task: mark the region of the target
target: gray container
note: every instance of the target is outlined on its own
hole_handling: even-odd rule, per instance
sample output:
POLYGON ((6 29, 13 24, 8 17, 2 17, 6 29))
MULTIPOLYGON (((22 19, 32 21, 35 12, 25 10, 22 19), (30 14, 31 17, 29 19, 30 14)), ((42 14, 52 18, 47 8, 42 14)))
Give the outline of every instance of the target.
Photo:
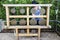
POLYGON ((4 28, 4 22, 1 18, 0 21, 0 33, 4 28))

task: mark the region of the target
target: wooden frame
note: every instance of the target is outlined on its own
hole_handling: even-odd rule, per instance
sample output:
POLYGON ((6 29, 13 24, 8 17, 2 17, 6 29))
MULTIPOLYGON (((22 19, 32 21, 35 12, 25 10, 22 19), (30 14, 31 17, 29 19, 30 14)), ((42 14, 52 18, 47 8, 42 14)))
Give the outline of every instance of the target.
POLYGON ((7 22, 7 27, 9 27, 9 10, 8 6, 4 7, 6 8, 6 16, 7 14, 6 18, 7 22))
POLYGON ((16 36, 17 40, 18 40, 18 36, 38 36, 38 40, 40 40, 40 34, 41 28, 49 28, 50 27, 49 24, 49 16, 50 6, 51 8, 52 4, 3 4, 4 7, 5 5, 6 11, 6 16, 7 26, 5 26, 5 28, 8 27, 8 29, 15 29, 16 31, 16 36), (47 7, 47 15, 34 16, 29 15, 29 7, 33 7, 31 6, 42 6, 47 7), (33 18, 31 17, 40 17, 47 18, 47 23, 46 21, 47 26, 33 26, 29 25, 29 18, 33 18), (9 8, 7 7, 17 7, 15 6, 23 7, 21 6, 26 7, 28 8, 26 8, 27 12, 27 15, 9 15, 9 8), (9 18, 27 18, 27 26, 10 26, 9 23, 10 25, 9 21, 10 23, 9 18), (38 29, 38 33, 37 34, 33 34, 29 33, 29 29, 32 29, 30 28, 34 28, 38 29), (19 35, 18 30, 19 29, 23 29, 26 28, 27 29, 27 33, 26 34, 22 34, 20 33, 19 35))

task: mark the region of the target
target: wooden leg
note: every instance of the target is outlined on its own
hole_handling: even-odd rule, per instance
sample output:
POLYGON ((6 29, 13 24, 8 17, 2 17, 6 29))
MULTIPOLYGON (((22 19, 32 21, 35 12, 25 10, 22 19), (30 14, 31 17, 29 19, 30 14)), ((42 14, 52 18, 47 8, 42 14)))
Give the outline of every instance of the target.
POLYGON ((29 34, 29 28, 27 28, 27 34, 29 34))
POLYGON ((18 28, 16 28, 16 40, 19 40, 18 35, 18 28))
POLYGON ((40 40, 40 28, 38 28, 38 40, 40 40))
POLYGON ((20 37, 16 36, 16 40, 19 40, 19 38, 20 37))

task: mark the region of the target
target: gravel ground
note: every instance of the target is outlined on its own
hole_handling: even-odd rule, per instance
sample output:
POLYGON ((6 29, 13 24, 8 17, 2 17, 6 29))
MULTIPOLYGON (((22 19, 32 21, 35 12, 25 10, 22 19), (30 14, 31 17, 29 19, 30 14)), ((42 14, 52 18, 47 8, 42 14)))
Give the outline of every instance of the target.
MULTIPOLYGON (((55 33, 46 32, 42 32, 41 34, 41 38, 39 39, 44 40, 60 40, 60 37, 55 33)), ((16 40, 16 36, 15 38, 14 33, 0 33, 0 40, 16 40)), ((19 37, 19 40, 37 40, 37 37, 19 37)))

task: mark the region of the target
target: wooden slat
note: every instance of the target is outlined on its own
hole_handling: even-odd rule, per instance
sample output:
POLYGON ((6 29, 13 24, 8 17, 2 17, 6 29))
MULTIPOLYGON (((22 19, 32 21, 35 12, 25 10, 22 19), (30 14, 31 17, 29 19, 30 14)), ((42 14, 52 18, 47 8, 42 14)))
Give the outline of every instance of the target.
POLYGON ((29 26, 29 7, 27 7, 27 26, 29 26))
POLYGON ((39 17, 47 18, 47 16, 46 15, 42 15, 36 16, 38 15, 34 16, 33 16, 29 15, 29 18, 33 18, 34 17, 34 18, 39 17))
MULTIPOLYGON (((27 15, 15 15, 11 16, 11 15, 8 17, 13 18, 27 18, 27 15)), ((29 18, 31 18, 35 17, 33 18, 40 17, 46 18, 48 16, 45 15, 44 17, 43 15, 37 16, 31 16, 30 14, 29 18)))
MULTIPOLYGON (((27 7, 27 27, 29 27, 29 7, 27 7)), ((29 34, 29 28, 27 28, 27 34, 29 34)))
MULTIPOLYGON (((29 28, 51 28, 50 24, 48 27, 46 26, 38 26, 34 25, 36 26, 28 26, 30 27, 24 26, 9 26, 8 29, 13 29, 17 28, 22 29, 29 28)), ((7 27, 6 25, 5 28, 7 27)))
POLYGON ((16 28, 16 36, 18 36, 18 28, 16 28))
POLYGON ((6 8, 6 15, 7 27, 9 27, 9 10, 8 6, 4 7, 6 8))
POLYGON ((11 15, 8 17, 13 18, 27 18, 27 15, 12 15, 14 16, 11 15))
POLYGON ((18 28, 16 28, 16 40, 20 39, 17 37, 19 36, 18 33, 18 28))
POLYGON ((51 4, 3 4, 3 6, 11 6, 9 7, 14 6, 46 6, 44 7, 48 6, 50 7, 51 6, 53 5, 51 4))
POLYGON ((40 40, 40 33, 41 29, 39 27, 38 29, 38 40, 40 40))
POLYGON ((49 25, 49 15, 50 7, 47 7, 47 28, 49 25))
POLYGON ((19 36, 38 36, 38 34, 19 34, 19 36))

